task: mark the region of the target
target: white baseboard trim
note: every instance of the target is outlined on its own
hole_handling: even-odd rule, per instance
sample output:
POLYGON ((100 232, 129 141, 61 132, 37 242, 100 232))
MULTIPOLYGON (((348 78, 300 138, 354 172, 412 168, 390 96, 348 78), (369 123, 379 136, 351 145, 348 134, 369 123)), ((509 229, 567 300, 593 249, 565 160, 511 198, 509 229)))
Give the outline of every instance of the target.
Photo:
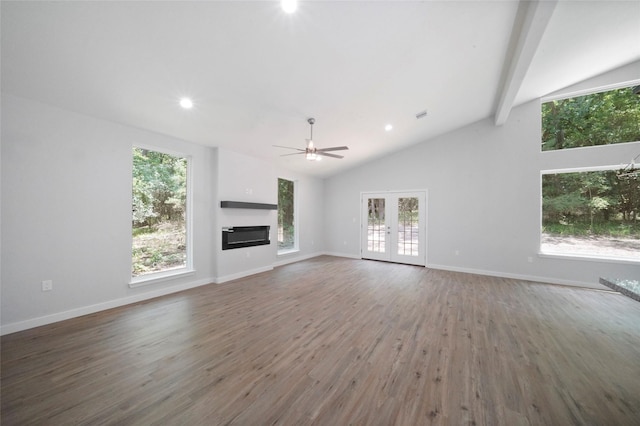
POLYGON ((445 270, 449 271, 466 273, 498 277, 537 282, 586 288, 601 290, 607 290, 605 286, 595 283, 591 283, 579 281, 552 278, 509 273, 483 270, 445 265, 431 264, 427 264, 426 267, 432 269, 445 270))
POLYGON ((31 319, 3 325, 0 328, 0 335, 4 335, 29 329, 53 323, 118 307, 139 302, 174 293, 205 285, 214 283, 214 278, 207 278, 191 282, 177 285, 143 293, 109 301, 81 307, 57 313, 31 319))
MULTIPOLYGON (((352 254, 333 252, 319 252, 301 256, 292 257, 275 262, 273 266, 264 267, 229 275, 222 277, 203 279, 160 289, 92 305, 77 308, 27 320, 6 324, 0 326, 0 336, 37 327, 118 307, 139 302, 209 284, 214 283, 218 284, 263 272, 273 270, 274 266, 279 266, 320 256, 325 255, 355 259, 361 259, 360 257, 352 254)), ((426 264, 427 268, 482 275, 530 281, 571 286, 601 290, 611 290, 601 284, 536 276, 500 272, 436 264, 426 264)))
POLYGON ((273 266, 269 266, 263 267, 247 271, 243 271, 238 273, 227 275, 222 277, 218 277, 213 281, 217 284, 219 284, 256 274, 273 270, 273 266))
POLYGON ((323 254, 325 255, 338 257, 342 257, 356 259, 362 259, 361 256, 347 253, 333 252, 324 252, 323 254))
POLYGON ((326 253, 321 252, 316 252, 309 254, 296 256, 292 255, 282 255, 278 256, 278 260, 272 265, 275 267, 284 266, 284 265, 301 261, 306 260, 320 256, 326 253))

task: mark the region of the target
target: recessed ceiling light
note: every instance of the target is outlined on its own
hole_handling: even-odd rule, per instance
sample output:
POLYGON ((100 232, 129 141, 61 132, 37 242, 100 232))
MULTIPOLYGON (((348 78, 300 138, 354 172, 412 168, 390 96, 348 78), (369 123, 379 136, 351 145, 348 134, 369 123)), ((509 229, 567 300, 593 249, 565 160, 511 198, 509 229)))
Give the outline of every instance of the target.
POLYGON ((181 98, 179 103, 182 108, 186 109, 190 109, 193 107, 193 103, 191 99, 189 98, 183 97, 185 98, 181 98))
POLYGON ((387 132, 392 130, 393 128, 394 127, 390 124, 387 124, 384 128, 387 132))
POLYGON ((290 14, 295 12, 297 8, 297 0, 282 0, 281 2, 281 6, 284 12, 290 14))

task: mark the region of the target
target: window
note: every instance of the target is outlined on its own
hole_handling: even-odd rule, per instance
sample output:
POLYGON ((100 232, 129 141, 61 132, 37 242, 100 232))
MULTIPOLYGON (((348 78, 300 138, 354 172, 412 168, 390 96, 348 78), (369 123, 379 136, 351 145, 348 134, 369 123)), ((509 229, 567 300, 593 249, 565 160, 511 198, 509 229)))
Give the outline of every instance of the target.
POLYGON ((549 101, 542 104, 542 151, 567 149, 571 148, 622 143, 640 140, 640 86, 624 88, 572 98, 549 101))
POLYGON ((187 158, 142 148, 133 147, 132 213, 132 277, 134 278, 160 273, 175 272, 190 265, 190 254, 188 236, 188 172, 189 162, 187 158))
POLYGON ((615 170, 590 171, 542 174, 542 223, 541 252, 551 254, 570 254, 634 260, 640 261, 640 178, 638 174, 615 170))
MULTIPOLYGON (((587 169, 562 169, 542 172, 541 186, 542 204, 541 252, 545 254, 556 254, 640 261, 640 172, 632 163, 626 166, 605 164, 587 169)), ((548 151, 640 141, 640 86, 542 103, 542 151, 548 151)))
POLYGON ((296 215, 296 206, 295 193, 296 186, 294 181, 278 178, 278 253, 280 254, 297 250, 297 233, 295 217, 296 215))

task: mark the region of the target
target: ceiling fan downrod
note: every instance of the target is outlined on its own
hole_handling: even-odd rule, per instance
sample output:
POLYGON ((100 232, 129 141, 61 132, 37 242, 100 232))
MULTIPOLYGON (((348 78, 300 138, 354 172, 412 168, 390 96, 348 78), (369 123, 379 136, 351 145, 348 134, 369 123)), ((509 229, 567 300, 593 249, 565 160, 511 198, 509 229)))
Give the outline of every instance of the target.
POLYGON ((315 119, 313 118, 308 118, 308 120, 307 120, 310 125, 310 141, 313 141, 313 126, 315 122, 315 119))

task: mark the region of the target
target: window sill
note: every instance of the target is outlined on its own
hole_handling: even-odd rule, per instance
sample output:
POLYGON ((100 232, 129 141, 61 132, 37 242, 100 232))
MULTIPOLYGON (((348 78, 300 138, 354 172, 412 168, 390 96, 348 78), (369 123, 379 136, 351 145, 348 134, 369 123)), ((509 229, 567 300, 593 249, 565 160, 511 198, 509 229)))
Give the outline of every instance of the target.
POLYGON ((155 273, 134 278, 133 277, 129 283, 129 288, 135 288, 150 285, 178 278, 183 277, 194 275, 196 271, 193 269, 181 268, 178 269, 155 273))
POLYGON ((301 251, 298 249, 287 249, 289 250, 285 250, 279 251, 277 252, 277 256, 284 256, 298 253, 301 251))
POLYGON ((605 263, 612 263, 621 264, 636 265, 640 263, 640 259, 617 258, 613 257, 606 257, 594 255, 581 254, 559 253, 539 252, 538 256, 542 258, 562 259, 569 260, 589 261, 605 263))

